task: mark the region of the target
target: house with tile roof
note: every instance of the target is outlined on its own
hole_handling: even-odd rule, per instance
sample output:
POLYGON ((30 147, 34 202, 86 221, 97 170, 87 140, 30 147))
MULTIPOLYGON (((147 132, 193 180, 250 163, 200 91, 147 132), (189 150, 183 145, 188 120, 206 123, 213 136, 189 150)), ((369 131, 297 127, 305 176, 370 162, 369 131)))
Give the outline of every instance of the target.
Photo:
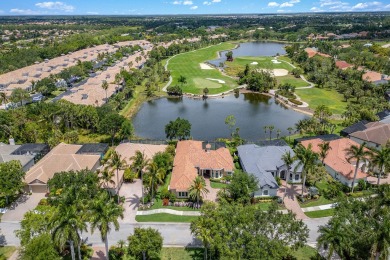
POLYGON ((179 141, 176 149, 171 180, 168 189, 175 193, 178 198, 186 198, 190 195, 188 191, 194 180, 198 176, 202 176, 206 178, 221 178, 233 174, 234 168, 234 163, 229 151, 226 147, 216 146, 212 149, 213 145, 200 141, 187 140, 183 141, 179 141))
POLYGON ((255 197, 270 196, 276 196, 279 186, 277 183, 276 178, 287 180, 297 183, 301 182, 301 174, 302 170, 301 167, 296 169, 298 163, 297 161, 288 169, 281 157, 287 152, 290 152, 293 157, 295 155, 294 151, 287 145, 283 146, 259 146, 255 144, 245 144, 237 147, 238 154, 241 166, 246 173, 254 175, 259 181, 259 188, 254 195, 255 197))
POLYGON ((335 62, 335 66, 340 69, 342 70, 346 70, 346 69, 354 67, 353 66, 353 65, 346 62, 346 61, 339 60, 335 62))
POLYGON ((54 148, 32 167, 25 175, 25 181, 26 185, 24 189, 28 192, 39 193, 45 193, 48 189, 47 184, 49 179, 53 177, 55 173, 72 170, 77 171, 88 169, 93 171, 97 170, 100 165, 101 156, 96 154, 78 154, 78 152, 82 147, 82 145, 77 145, 61 143, 54 148))
POLYGON ((16 154, 13 153, 16 151, 22 146, 20 145, 10 145, 2 143, 0 143, 0 163, 4 163, 9 162, 14 160, 19 161, 21 165, 24 172, 28 171, 34 164, 34 155, 26 154, 22 155, 16 154))
MULTIPOLYGON (((360 144, 364 142, 368 144, 366 145, 373 148, 379 148, 387 144, 390 140, 390 121, 389 123, 377 122, 371 122, 366 124, 367 129, 363 130, 354 132, 349 135, 350 139, 360 144)), ((386 122, 385 118, 383 122, 386 122)))
MULTIPOLYGON (((349 162, 347 160, 347 154, 346 149, 350 148, 353 144, 357 146, 360 144, 350 139, 346 138, 340 138, 342 139, 333 140, 329 142, 331 148, 328 152, 328 154, 324 161, 325 167, 327 171, 334 179, 339 181, 343 184, 349 186, 347 187, 352 187, 352 183, 356 167, 356 162, 353 161, 349 162)), ((360 179, 366 181, 368 176, 365 172, 369 163, 364 161, 360 163, 356 178, 355 187, 358 183, 360 179)), ((311 144, 313 152, 319 153, 320 149, 319 145, 324 141, 320 139, 314 139, 300 142, 306 148, 311 144)))

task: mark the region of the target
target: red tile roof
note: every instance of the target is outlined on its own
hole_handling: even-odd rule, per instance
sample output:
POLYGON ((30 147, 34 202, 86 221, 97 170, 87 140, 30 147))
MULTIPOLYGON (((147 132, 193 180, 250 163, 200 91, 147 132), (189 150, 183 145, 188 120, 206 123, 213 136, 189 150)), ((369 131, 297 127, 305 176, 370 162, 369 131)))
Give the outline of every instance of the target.
POLYGON ((335 63, 336 67, 342 70, 352 67, 353 67, 353 65, 348 63, 344 61, 339 60, 341 61, 336 61, 335 63))
POLYGON ((174 167, 172 172, 172 176, 169 189, 179 191, 187 191, 191 185, 193 181, 198 175, 198 169, 196 168, 205 169, 223 170, 232 172, 234 169, 234 163, 229 151, 227 148, 221 148, 214 150, 205 151, 202 147, 202 141, 197 141, 188 140, 178 142, 174 162, 174 167))
MULTIPOLYGON (((345 150, 349 148, 353 145, 359 146, 359 144, 352 140, 347 138, 340 139, 329 141, 331 149, 329 151, 327 156, 324 161, 325 164, 349 180, 352 180, 354 175, 355 170, 355 166, 347 161, 347 154, 345 150)), ((311 140, 303 141, 300 143, 307 148, 311 143, 313 151, 319 153, 320 151, 319 144, 323 143, 323 140, 319 139, 315 139, 311 140)), ((359 168, 356 179, 363 179, 367 177, 367 173, 362 172, 359 168)))
POLYGON ((375 123, 369 123, 365 125, 369 128, 362 131, 355 132, 349 135, 351 135, 351 136, 364 141, 373 143, 381 145, 385 145, 390 139, 390 124, 386 124, 378 122, 373 122, 375 123))
POLYGON ((315 56, 315 55, 319 55, 323 57, 328 57, 328 58, 332 56, 319 52, 318 52, 311 48, 306 48, 305 50, 308 55, 309 58, 311 58, 315 56))

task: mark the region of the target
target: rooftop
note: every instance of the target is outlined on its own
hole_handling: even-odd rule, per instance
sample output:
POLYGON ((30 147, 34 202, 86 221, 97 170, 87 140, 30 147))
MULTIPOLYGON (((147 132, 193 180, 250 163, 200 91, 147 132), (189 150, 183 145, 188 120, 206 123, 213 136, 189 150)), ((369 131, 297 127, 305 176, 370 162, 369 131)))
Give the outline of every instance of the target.
POLYGON ((387 124, 379 122, 372 122, 374 123, 370 123, 366 124, 367 129, 360 131, 355 132, 349 135, 352 137, 358 138, 358 139, 380 145, 385 145, 390 139, 390 123, 387 124))

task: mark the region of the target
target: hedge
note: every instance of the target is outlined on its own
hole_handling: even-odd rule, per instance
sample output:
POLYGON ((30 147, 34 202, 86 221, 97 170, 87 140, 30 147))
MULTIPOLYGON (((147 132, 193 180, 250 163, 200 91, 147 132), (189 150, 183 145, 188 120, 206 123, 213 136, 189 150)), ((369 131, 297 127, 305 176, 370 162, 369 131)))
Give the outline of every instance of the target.
POLYGON ((303 103, 301 101, 294 99, 289 98, 291 99, 288 99, 288 101, 296 105, 302 105, 303 103))

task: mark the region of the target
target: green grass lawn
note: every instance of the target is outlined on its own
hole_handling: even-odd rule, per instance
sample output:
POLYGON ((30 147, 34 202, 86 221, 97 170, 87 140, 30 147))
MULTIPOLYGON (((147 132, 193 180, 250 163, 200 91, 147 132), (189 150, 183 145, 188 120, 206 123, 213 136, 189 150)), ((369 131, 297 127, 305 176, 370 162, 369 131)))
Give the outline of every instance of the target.
POLYGON ((216 69, 206 70, 201 69, 200 64, 218 57, 217 52, 234 48, 234 44, 228 43, 223 43, 221 44, 202 49, 177 55, 169 61, 168 68, 171 72, 172 78, 173 78, 172 85, 177 85, 179 76, 185 76, 188 82, 181 87, 185 93, 202 94, 202 90, 207 87, 209 90, 209 94, 216 94, 224 92, 237 87, 237 84, 235 80, 229 77, 222 75, 221 72, 216 69), (223 80, 226 83, 222 84, 215 81, 207 80, 207 78, 223 80))
POLYGON ((311 88, 309 89, 297 89, 295 92, 301 99, 308 103, 310 108, 314 109, 320 105, 325 105, 329 107, 331 111, 335 114, 342 114, 345 110, 348 102, 344 102, 343 96, 335 90, 331 90, 316 88, 311 88))
POLYGON ((204 249, 202 248, 183 248, 167 247, 163 247, 161 253, 161 259, 164 260, 203 260, 204 258, 204 249))
POLYGON ((16 247, 12 246, 0 246, 0 260, 5 259, 6 259, 10 258, 12 254, 13 254, 16 249, 16 247))
POLYGON ((288 76, 276 77, 278 84, 284 84, 288 83, 295 87, 305 87, 309 86, 309 84, 301 79, 302 78, 296 78, 292 75, 286 75, 288 76))
POLYGON ((334 212, 334 209, 329 209, 325 210, 323 210, 308 212, 303 213, 310 218, 319 218, 333 216, 334 212))
POLYGON ((259 209, 263 211, 267 211, 272 204, 272 202, 262 202, 264 203, 259 203, 255 206, 258 206, 259 209))
POLYGON ((300 203, 301 208, 304 208, 318 206, 323 205, 330 204, 334 203, 334 201, 326 199, 324 196, 320 196, 318 200, 306 202, 304 203, 300 203))
POLYGON ((318 252, 316 249, 309 246, 305 246, 301 248, 300 248, 297 250, 292 252, 292 255, 297 258, 295 259, 302 260, 309 260, 315 257, 318 253, 318 252))
POLYGON ((181 216, 163 213, 159 213, 157 214, 147 215, 143 216, 139 215, 136 216, 136 221, 139 222, 190 222, 198 218, 197 216, 181 216))
POLYGON ((227 184, 226 183, 222 183, 210 181, 210 183, 211 187, 215 189, 219 189, 226 188, 227 186, 227 184))

